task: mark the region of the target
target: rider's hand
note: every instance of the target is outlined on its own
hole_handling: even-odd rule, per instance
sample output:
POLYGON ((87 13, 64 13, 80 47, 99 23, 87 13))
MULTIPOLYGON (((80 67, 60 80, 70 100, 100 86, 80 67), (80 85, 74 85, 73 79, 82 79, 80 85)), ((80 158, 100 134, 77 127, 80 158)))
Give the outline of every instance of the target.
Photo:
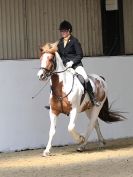
POLYGON ((66 63, 66 67, 69 68, 67 67, 72 67, 73 63, 73 61, 70 61, 66 63))
POLYGON ((69 68, 68 71, 72 73, 73 75, 77 73, 76 72, 73 68, 69 68))

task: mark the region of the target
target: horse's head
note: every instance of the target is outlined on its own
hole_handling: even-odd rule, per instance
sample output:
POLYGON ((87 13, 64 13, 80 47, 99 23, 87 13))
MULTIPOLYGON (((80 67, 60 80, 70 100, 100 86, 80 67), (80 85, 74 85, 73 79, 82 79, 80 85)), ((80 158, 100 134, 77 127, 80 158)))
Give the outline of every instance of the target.
POLYGON ((56 68, 55 52, 57 52, 57 43, 48 43, 46 44, 42 47, 40 48, 41 54, 40 61, 41 59, 41 67, 37 75, 38 75, 40 81, 41 80, 46 80, 53 72, 56 68))

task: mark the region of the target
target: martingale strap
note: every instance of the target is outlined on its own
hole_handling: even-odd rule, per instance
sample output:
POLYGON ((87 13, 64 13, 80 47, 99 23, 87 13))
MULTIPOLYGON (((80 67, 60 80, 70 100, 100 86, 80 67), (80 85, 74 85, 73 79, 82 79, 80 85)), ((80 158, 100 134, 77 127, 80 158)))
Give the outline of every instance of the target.
MULTIPOLYGON (((74 78, 76 75, 75 73, 73 76, 73 81, 72 86, 69 92, 64 96, 63 97, 61 96, 56 95, 53 88, 52 89, 52 85, 51 88, 52 92, 55 97, 58 101, 60 101, 62 113, 64 112, 63 109, 62 100, 65 98, 72 92, 74 84, 74 78)), ((69 113, 64 113, 68 115, 66 116, 69 116, 69 113)))
POLYGON ((53 88, 52 89, 52 85, 51 88, 52 92, 54 96, 55 96, 57 100, 61 101, 65 98, 72 92, 74 84, 74 78, 76 75, 75 73, 73 76, 73 81, 72 86, 69 92, 64 96, 60 96, 56 95, 53 88))

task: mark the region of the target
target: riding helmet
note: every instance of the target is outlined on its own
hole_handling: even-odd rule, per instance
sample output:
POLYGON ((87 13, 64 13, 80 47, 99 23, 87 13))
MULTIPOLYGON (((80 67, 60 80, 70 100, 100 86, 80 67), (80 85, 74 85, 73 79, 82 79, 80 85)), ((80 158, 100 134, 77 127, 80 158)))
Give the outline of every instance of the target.
POLYGON ((71 33, 72 31, 72 27, 71 23, 65 20, 61 22, 59 28, 59 30, 70 30, 71 33))

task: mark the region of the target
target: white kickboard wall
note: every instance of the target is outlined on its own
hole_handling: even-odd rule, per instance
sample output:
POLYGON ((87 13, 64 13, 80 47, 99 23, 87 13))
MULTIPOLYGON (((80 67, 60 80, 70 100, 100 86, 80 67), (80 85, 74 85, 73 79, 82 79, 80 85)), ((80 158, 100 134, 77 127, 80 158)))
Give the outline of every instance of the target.
MULTIPOLYGON (((45 83, 39 81, 36 74, 40 66, 40 62, 37 58, 37 60, 30 60, 0 61, 0 109, 1 107, 0 116, 0 152, 12 151, 26 149, 45 147, 47 143, 49 127, 50 123, 48 110, 43 107, 48 104, 49 94, 50 91, 49 84, 43 90, 35 99, 31 99, 45 83)), ((109 124, 100 121, 100 125, 102 133, 105 139, 114 139, 128 137, 133 137, 133 96, 132 92, 133 88, 133 56, 127 57, 110 57, 84 58, 83 61, 85 68, 88 73, 95 73, 104 76, 108 84, 108 93, 109 101, 111 104, 114 100, 113 109, 127 112, 129 113, 125 114, 128 119, 126 121, 117 123, 109 124)), ((74 142, 67 130, 68 123, 69 121, 69 117, 62 115, 58 117, 57 126, 57 131, 53 141, 53 145, 60 145, 73 144, 74 142)), ((80 114, 76 123, 76 128, 80 133, 84 133, 87 125, 88 120, 84 113, 80 114)), ((90 141, 98 140, 94 131, 91 137, 90 136, 90 141)))

